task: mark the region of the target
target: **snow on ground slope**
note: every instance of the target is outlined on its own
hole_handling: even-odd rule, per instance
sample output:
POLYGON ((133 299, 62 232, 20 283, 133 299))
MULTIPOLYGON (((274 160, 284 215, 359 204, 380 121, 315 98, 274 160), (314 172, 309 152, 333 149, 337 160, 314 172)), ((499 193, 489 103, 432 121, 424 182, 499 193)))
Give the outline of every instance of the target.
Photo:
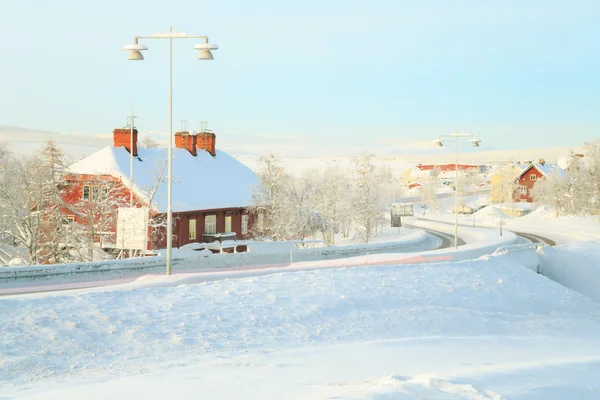
POLYGON ((43 296, 0 299, 0 396, 43 399, 116 398, 166 398, 407 399, 594 398, 600 389, 600 313, 596 303, 500 256, 480 260, 430 265, 388 266, 302 271, 247 278, 212 281, 201 284, 43 296))
POLYGON ((600 302, 600 241, 592 241, 588 242, 577 242, 566 245, 555 247, 557 248, 545 247, 539 251, 541 260, 540 273, 549 278, 560 283, 565 286, 584 294, 595 300, 600 302))

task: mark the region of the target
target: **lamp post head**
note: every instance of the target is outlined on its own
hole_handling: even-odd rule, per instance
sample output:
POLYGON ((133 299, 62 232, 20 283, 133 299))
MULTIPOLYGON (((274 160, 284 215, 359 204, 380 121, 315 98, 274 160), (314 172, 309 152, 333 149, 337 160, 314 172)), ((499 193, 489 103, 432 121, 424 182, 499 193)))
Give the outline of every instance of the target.
POLYGON ((141 52, 142 51, 148 50, 147 46, 138 44, 138 43, 128 45, 124 46, 124 49, 130 51, 130 53, 128 57, 128 60, 144 60, 144 58, 141 52))
POLYGON ((207 39, 205 39, 205 43, 202 43, 195 46, 194 49, 200 51, 198 58, 200 60, 213 60, 214 58, 212 53, 211 50, 218 50, 218 46, 213 44, 209 44, 207 39))
POLYGON ((442 147, 444 146, 443 141, 439 138, 434 140, 434 144, 438 147, 442 147))
POLYGON ((472 147, 480 147, 480 145, 481 141, 476 138, 478 137, 475 137, 471 140, 470 140, 472 147))

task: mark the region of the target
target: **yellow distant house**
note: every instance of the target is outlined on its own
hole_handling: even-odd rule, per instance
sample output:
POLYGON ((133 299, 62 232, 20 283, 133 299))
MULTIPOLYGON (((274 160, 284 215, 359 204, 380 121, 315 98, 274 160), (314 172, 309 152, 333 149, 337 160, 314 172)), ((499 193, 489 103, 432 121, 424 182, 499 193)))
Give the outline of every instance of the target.
POLYGON ((491 176, 491 203, 496 204, 501 202, 512 202, 512 195, 508 193, 509 189, 508 184, 511 179, 516 179, 528 165, 526 164, 511 164, 495 172, 491 176), (501 200, 501 177, 503 186, 502 190, 504 194, 501 200))

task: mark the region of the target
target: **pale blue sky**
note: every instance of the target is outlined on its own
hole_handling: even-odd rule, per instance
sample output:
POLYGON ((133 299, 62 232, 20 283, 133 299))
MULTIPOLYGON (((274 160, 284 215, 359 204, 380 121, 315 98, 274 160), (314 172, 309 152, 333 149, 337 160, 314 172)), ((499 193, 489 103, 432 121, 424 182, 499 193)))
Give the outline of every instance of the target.
POLYGON ((64 133, 103 134, 123 124, 131 103, 135 106, 141 131, 167 131, 168 41, 147 41, 146 62, 129 62, 123 46, 130 43, 134 35, 149 35, 166 29, 169 24, 189 34, 205 34, 220 47, 213 62, 196 61, 195 40, 176 40, 174 50, 174 127, 184 118, 192 129, 203 119, 220 135, 247 140, 314 143, 357 142, 359 134, 378 141, 423 141, 457 129, 478 134, 489 149, 577 145, 599 138, 600 114, 600 0, 557 1, 553 0, 480 1, 476 0, 266 1, 151 1, 16 0, 3 5, 0 17, 0 124, 48 130, 64 133))

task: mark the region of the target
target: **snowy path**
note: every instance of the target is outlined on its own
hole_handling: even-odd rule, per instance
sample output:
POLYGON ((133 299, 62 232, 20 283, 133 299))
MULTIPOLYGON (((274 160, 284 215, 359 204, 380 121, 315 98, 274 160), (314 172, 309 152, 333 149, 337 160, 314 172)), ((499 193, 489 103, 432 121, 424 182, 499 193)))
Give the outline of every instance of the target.
POLYGON ((83 399, 88 398, 123 398, 128 393, 147 398, 207 398, 416 399, 436 396, 449 399, 552 398, 593 398, 600 372, 600 313, 596 303, 499 256, 471 262, 311 270, 210 281, 200 284, 185 284, 96 291, 0 299, 0 397, 83 399), (543 385, 545 375, 551 379, 543 385))

